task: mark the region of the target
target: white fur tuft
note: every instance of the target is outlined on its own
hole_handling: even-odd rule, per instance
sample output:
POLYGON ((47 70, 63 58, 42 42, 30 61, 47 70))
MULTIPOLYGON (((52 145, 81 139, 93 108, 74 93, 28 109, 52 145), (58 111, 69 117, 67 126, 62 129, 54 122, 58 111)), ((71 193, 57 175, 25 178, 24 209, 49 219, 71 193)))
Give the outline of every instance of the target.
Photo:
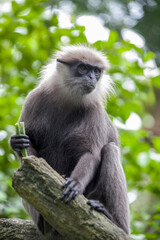
POLYGON ((106 56, 102 53, 90 47, 83 46, 79 45, 80 46, 73 46, 63 47, 61 51, 57 51, 54 57, 54 59, 49 62, 49 64, 44 67, 41 72, 41 79, 39 85, 43 87, 49 91, 57 91, 57 95, 59 99, 64 99, 65 102, 67 99, 73 103, 82 103, 87 104, 102 103, 113 89, 112 85, 112 81, 108 75, 102 74, 102 76, 99 80, 95 89, 90 93, 82 96, 78 87, 77 83, 74 85, 74 78, 70 78, 70 72, 68 68, 69 67, 64 64, 59 63, 55 60, 58 58, 64 61, 69 62, 78 60, 99 67, 103 68, 105 70, 109 68, 109 64, 106 56), (68 84, 69 80, 72 84, 68 84))
POLYGON ((109 68, 109 64, 107 59, 105 55, 101 52, 96 50, 96 49, 82 45, 72 45, 70 46, 64 47, 63 46, 61 51, 57 51, 55 55, 55 58, 60 58, 68 62, 77 60, 82 61, 86 63, 95 64, 100 67, 101 67, 106 70, 107 69, 109 68))

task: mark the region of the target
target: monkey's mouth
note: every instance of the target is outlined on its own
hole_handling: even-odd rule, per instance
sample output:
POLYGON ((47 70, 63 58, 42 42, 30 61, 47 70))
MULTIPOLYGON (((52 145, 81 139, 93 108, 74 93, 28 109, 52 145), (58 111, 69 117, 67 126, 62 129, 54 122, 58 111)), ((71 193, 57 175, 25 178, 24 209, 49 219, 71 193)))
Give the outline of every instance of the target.
POLYGON ((89 85, 87 85, 83 87, 83 89, 85 93, 86 94, 91 92, 95 89, 95 85, 91 84, 89 85))

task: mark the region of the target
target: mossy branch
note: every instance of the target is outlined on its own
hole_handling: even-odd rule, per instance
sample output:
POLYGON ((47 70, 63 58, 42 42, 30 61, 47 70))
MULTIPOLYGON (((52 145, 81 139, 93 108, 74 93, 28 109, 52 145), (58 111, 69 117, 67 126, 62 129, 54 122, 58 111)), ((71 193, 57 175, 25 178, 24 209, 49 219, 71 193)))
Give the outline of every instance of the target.
POLYGON ((60 197, 62 193, 62 185, 65 180, 55 171, 50 167, 44 159, 33 156, 26 157, 28 158, 23 158, 22 165, 18 171, 14 174, 13 181, 13 185, 14 189, 18 192, 20 196, 37 209, 48 223, 59 233, 60 239, 77 240, 96 240, 94 239, 103 240, 105 239, 110 240, 128 240, 131 238, 126 235, 123 231, 107 219, 104 215, 97 212, 91 209, 87 204, 87 199, 82 195, 78 195, 74 200, 67 204, 60 200, 60 197))

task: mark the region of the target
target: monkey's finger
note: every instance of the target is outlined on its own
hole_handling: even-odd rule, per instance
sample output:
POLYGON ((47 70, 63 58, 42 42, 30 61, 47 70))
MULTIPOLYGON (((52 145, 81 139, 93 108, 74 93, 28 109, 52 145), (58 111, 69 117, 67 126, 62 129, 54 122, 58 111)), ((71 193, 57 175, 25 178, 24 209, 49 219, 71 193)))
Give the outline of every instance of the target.
POLYGON ((91 204, 91 208, 96 210, 100 212, 104 212, 104 207, 96 205, 97 206, 92 206, 91 204))
POLYGON ((64 193, 62 194, 61 199, 62 201, 65 197, 66 196, 67 196, 69 192, 71 192, 73 188, 76 183, 75 181, 72 181, 66 189, 64 193))
POLYGON ((65 187, 73 181, 73 179, 67 178, 69 179, 65 178, 68 179, 63 183, 62 188, 64 188, 65 187))
POLYGON ((79 193, 81 189, 80 184, 76 182, 76 185, 74 187, 74 191, 78 192, 79 193))
POLYGON ((29 136, 25 134, 16 134, 18 135, 13 135, 12 134, 11 139, 14 138, 22 138, 29 139, 29 136))
POLYGON ((23 150, 19 148, 14 148, 14 151, 19 152, 21 152, 23 150))
POLYGON ((88 200, 87 203, 89 205, 91 205, 92 200, 88 200))
POLYGON ((98 207, 94 209, 96 210, 103 213, 105 212, 105 209, 101 207, 98 207))
POLYGON ((68 186, 63 194, 62 193, 61 200, 62 200, 66 197, 71 190, 72 190, 70 186, 68 186))
POLYGON ((63 194, 62 194, 60 199, 63 200, 68 193, 69 192, 71 191, 70 187, 67 187, 67 188, 63 194))
POLYGON ((97 209, 98 208, 104 208, 103 204, 96 200, 89 200, 88 199, 87 204, 91 206, 91 208, 97 209))
POLYGON ((26 148, 30 146, 30 144, 24 143, 22 144, 15 144, 14 147, 17 148, 21 149, 26 148))
POLYGON ((90 204, 100 205, 99 204, 103 205, 102 202, 101 204, 99 200, 88 199, 90 200, 87 201, 87 204, 91 205, 90 204))
POLYGON ((78 191, 72 191, 69 196, 65 201, 67 203, 73 199, 75 198, 78 193, 78 191))
POLYGON ((18 143, 16 144, 21 143, 30 143, 30 140, 29 139, 21 138, 23 139, 18 138, 17 139, 13 139, 12 138, 11 143, 18 143))

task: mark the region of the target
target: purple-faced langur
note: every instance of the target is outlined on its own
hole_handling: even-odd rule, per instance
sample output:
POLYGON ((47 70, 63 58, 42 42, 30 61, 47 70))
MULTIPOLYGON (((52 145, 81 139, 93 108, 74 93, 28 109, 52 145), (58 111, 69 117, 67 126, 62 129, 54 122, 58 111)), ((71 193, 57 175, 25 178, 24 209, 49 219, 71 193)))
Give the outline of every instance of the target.
MULTIPOLYGON (((65 176, 66 181, 63 185, 64 190, 60 199, 67 203, 75 198, 77 194, 82 193, 88 200, 88 204, 94 209, 102 213, 114 223, 121 228, 127 233, 129 233, 129 210, 127 196, 126 182, 120 159, 120 151, 118 134, 107 114, 104 108, 104 100, 112 89, 112 82, 109 77, 103 72, 108 69, 108 63, 105 56, 101 53, 89 47, 83 46, 69 46, 56 53, 54 58, 47 66, 43 68, 41 80, 38 86, 30 92, 25 101, 19 121, 25 124, 26 135, 13 135, 10 140, 10 144, 12 148, 18 155, 21 160, 21 152, 23 148, 27 149, 28 155, 33 155, 44 158, 50 166, 60 174, 65 176)), ((24 206, 26 210, 43 234, 46 234, 51 228, 41 215, 30 205, 23 200, 24 206)))

